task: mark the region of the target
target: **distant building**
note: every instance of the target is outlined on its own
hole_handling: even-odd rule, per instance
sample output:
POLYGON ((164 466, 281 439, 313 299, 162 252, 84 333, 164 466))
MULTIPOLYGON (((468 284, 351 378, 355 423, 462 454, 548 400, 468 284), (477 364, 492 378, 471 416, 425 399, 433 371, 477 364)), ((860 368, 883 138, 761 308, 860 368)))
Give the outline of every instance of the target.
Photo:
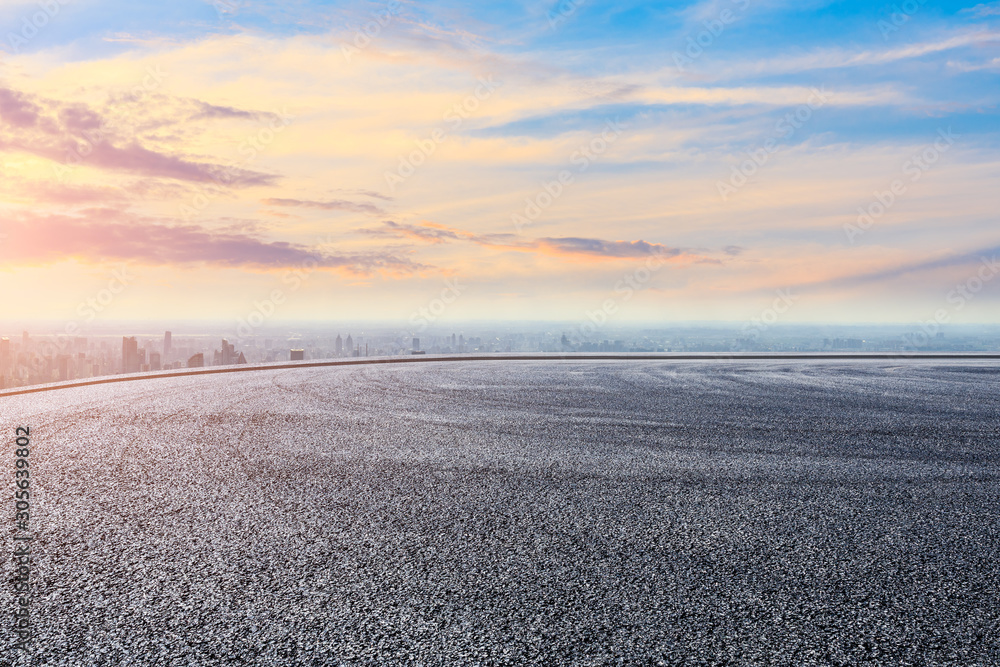
POLYGON ((122 373, 135 373, 140 371, 140 361, 137 341, 135 337, 123 337, 122 350, 122 373))
POLYGON ((187 367, 190 368, 204 367, 204 353, 197 353, 189 358, 187 362, 187 367))
POLYGON ((243 352, 241 350, 235 362, 235 363, 239 365, 243 364, 247 364, 247 361, 245 356, 243 352))
POLYGON ((304 360, 304 349, 290 349, 290 361, 299 361, 304 360))
POLYGON ((352 336, 349 334, 346 340, 345 345, 346 351, 349 356, 353 354, 354 350, 354 345, 352 336))
POLYGON ((151 371, 158 371, 162 369, 161 355, 155 352, 151 352, 149 356, 150 361, 149 366, 151 371))
POLYGON ((213 358, 213 365, 231 365, 239 363, 238 361, 239 355, 236 353, 234 344, 229 343, 227 339, 222 339, 222 349, 214 351, 213 358))
POLYGON ((0 373, 7 371, 11 365, 11 360, 10 341, 8 337, 0 338, 0 373))
POLYGON ((169 357, 171 351, 172 345, 172 334, 170 331, 166 331, 164 335, 163 352, 164 358, 169 357))
POLYGON ((412 351, 416 351, 420 349, 420 339, 417 337, 413 337, 412 340, 412 351))
POLYGON ((220 352, 221 360, 221 364, 226 365, 232 364, 236 362, 235 345, 228 342, 228 339, 222 339, 222 348, 220 352))
POLYGON ((343 350, 344 346, 343 341, 340 335, 338 334, 335 340, 335 353, 337 357, 343 356, 343 350))

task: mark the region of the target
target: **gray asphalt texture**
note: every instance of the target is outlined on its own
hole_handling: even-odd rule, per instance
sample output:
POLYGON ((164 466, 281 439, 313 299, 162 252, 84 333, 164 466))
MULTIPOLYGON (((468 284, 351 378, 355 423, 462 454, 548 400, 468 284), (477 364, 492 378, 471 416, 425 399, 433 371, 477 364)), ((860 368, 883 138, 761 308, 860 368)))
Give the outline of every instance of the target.
MULTIPOLYGON (((1000 365, 974 362, 607 362, 553 361, 284 370, 105 385, 0 399, 9 434, 2 465, 12 472, 14 425, 32 428, 33 665, 992 665, 1000 663, 1000 365)), ((11 632, 2 629, 0 662, 13 660, 11 632)), ((0 596, 6 617, 14 605, 9 583, 0 596)))

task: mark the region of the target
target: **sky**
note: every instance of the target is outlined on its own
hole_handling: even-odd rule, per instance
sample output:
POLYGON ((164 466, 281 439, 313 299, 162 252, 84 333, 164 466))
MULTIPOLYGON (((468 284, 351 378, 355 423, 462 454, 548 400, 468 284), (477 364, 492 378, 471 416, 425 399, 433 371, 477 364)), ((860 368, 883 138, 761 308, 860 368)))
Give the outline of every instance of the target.
POLYGON ((708 0, 692 2, 324 2, 47 0, 40 2, 0 1, 0 287, 8 319, 42 318, 88 325, 96 320, 204 319, 273 324, 285 319, 423 321, 502 319, 607 323, 751 320, 765 314, 783 322, 998 322, 1000 299, 1000 152, 1000 2, 835 2, 820 0, 708 0))

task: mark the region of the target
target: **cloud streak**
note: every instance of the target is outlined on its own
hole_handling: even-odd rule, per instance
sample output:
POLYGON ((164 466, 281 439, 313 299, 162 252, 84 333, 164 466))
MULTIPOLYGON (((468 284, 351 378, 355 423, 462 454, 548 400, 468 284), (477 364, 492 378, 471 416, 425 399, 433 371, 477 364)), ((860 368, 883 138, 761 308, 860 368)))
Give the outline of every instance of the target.
POLYGON ((424 222, 418 225, 384 221, 380 227, 356 230, 362 234, 418 241, 429 244, 440 244, 454 241, 471 243, 482 246, 564 257, 598 259, 639 259, 654 256, 673 258, 685 256, 698 259, 685 250, 640 240, 632 241, 611 241, 600 239, 577 237, 546 237, 527 241, 514 234, 478 234, 430 222, 424 222))
POLYGON ((810 283, 801 286, 802 290, 811 289, 816 290, 857 287, 877 283, 890 282, 904 277, 930 273, 941 270, 968 267, 972 270, 986 262, 997 264, 997 259, 1000 254, 1000 246, 992 246, 969 252, 951 254, 939 257, 904 263, 858 274, 838 277, 818 282, 810 283))
POLYGON ((6 242, 0 245, 0 258, 7 264, 50 263, 73 259, 85 262, 126 261, 149 265, 208 265, 216 267, 268 270, 308 266, 339 270, 352 275, 407 275, 430 268, 401 255, 384 252, 330 252, 282 241, 267 241, 253 235, 236 231, 219 231, 196 225, 172 225, 134 221, 122 212, 111 209, 92 209, 79 216, 22 216, 0 225, 0 233, 6 234, 6 242))
POLYGON ((265 205, 281 207, 294 207, 309 208, 321 210, 338 210, 371 214, 376 215, 381 215, 386 212, 380 207, 367 203, 358 203, 345 200, 335 200, 325 201, 305 200, 290 198, 266 198, 261 201, 265 205))
MULTIPOLYGON (((967 47, 976 47, 1000 40, 1000 32, 986 30, 964 31, 946 34, 935 40, 914 43, 894 48, 849 51, 842 49, 822 49, 799 55, 745 62, 718 70, 719 74, 728 78, 742 78, 750 76, 793 74, 813 71, 885 65, 967 47)), ((844 103, 842 98, 838 103, 844 103)))

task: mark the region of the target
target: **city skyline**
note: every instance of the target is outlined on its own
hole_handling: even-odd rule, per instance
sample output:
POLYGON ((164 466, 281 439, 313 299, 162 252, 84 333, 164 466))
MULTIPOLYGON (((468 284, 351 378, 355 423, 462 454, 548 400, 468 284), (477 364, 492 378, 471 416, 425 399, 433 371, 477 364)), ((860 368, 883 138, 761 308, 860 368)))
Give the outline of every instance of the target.
POLYGON ((1000 42, 999 3, 914 3, 912 10, 854 2, 787 3, 716 0, 676 3, 574 2, 469 6, 451 2, 297 3, 293 12, 267 2, 179 2, 167 10, 107 0, 84 3, 3 3, 0 10, 0 286, 15 317, 74 321, 221 318, 231 322, 360 319, 405 321, 556 319, 583 322, 598 309, 616 322, 749 321, 783 292, 796 295, 784 322, 924 322, 942 311, 950 323, 997 322, 1000 235, 995 230, 1000 42))
POLYGON ((814 354, 818 353, 893 354, 902 359, 916 355, 938 353, 995 354, 1000 352, 1000 326, 900 326, 772 325, 760 320, 732 326, 688 325, 669 327, 612 326, 576 329, 563 323, 467 323, 457 331, 438 326, 415 336, 410 329, 372 324, 339 330, 312 323, 293 330, 273 327, 261 335, 229 340, 220 328, 190 329, 180 333, 122 335, 105 332, 71 336, 48 330, 22 331, 20 337, 0 335, 0 390, 57 382, 195 368, 354 358, 420 355, 551 354, 608 353, 650 355, 712 354, 735 359, 744 354, 814 354))

